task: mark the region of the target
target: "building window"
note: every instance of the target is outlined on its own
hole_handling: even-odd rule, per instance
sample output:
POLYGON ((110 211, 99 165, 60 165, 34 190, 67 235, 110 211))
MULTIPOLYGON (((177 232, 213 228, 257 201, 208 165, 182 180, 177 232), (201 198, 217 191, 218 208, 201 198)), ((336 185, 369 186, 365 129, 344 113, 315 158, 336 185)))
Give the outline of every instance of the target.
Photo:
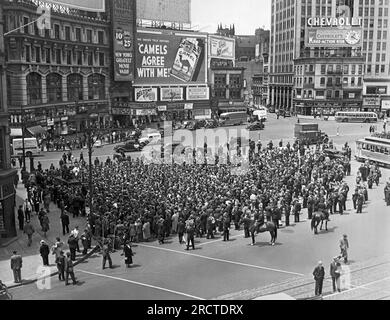
POLYGON ((31 47, 28 45, 26 45, 25 48, 25 61, 27 62, 31 62, 31 47))
POLYGON ((72 52, 71 50, 67 50, 66 55, 67 64, 70 65, 72 64, 72 52))
POLYGON ((87 52, 87 60, 88 66, 93 66, 93 53, 91 52, 87 52))
POLYGON ((320 85, 323 86, 325 85, 325 77, 321 77, 320 80, 320 85))
POLYGON ((65 40, 70 41, 71 39, 71 30, 69 26, 65 26, 65 40))
POLYGON ((87 41, 88 43, 92 43, 92 30, 87 30, 87 41))
POLYGON ((42 62, 41 61, 41 48, 39 47, 35 47, 34 49, 35 61, 38 63, 42 62))
POLYGON ((28 17, 24 17, 23 20, 23 25, 24 25, 23 29, 25 34, 28 34, 29 32, 29 28, 28 23, 29 25, 29 19, 28 17))
POLYGON ((55 39, 60 39, 60 26, 57 24, 55 24, 54 27, 54 33, 55 39))
POLYGON ((72 74, 67 77, 67 81, 68 99, 70 101, 76 101, 83 100, 83 79, 81 75, 77 74, 72 74))
POLYGON ((37 73, 31 73, 26 76, 27 87, 27 101, 28 105, 33 105, 38 104, 42 102, 42 76, 37 73))
POLYGON ((104 44, 104 32, 102 31, 98 31, 98 43, 100 44, 104 44))
POLYGON ((53 102, 62 101, 62 78, 59 74, 55 73, 52 73, 47 76, 47 94, 48 102, 53 102))
POLYGON ((76 41, 79 42, 81 42, 81 30, 80 28, 76 28, 76 34, 75 32, 76 37, 76 41))
POLYGON ((97 74, 93 74, 88 77, 88 96, 89 100, 95 100, 99 99, 101 100, 105 99, 105 77, 102 75, 97 74))
POLYGON ((336 99, 340 97, 340 91, 336 90, 335 93, 335 97, 336 99))
POLYGON ((101 52, 99 54, 99 66, 104 66, 105 64, 105 54, 101 52))
POLYGON ((326 65, 321 65, 321 74, 325 74, 326 72, 326 65))
POLYGON ((80 51, 76 51, 76 57, 77 65, 82 65, 82 52, 80 51))
POLYGON ((58 64, 62 64, 61 58, 62 50, 60 49, 56 49, 56 63, 58 64))
POLYGON ((6 167, 6 162, 5 164, 6 159, 5 152, 5 129, 4 127, 0 127, 0 169, 5 169, 6 167))
POLYGON ((51 63, 51 49, 49 48, 45 48, 45 53, 46 63, 51 63))

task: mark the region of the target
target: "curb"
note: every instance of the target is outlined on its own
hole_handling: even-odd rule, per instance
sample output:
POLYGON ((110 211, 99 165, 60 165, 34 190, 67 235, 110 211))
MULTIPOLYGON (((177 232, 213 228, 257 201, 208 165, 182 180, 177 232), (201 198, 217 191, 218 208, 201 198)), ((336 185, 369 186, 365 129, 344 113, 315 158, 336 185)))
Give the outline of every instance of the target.
POLYGON ((5 248, 12 244, 13 243, 17 241, 22 237, 20 236, 16 236, 18 237, 13 238, 10 240, 9 240, 6 242, 0 245, 0 248, 5 248))
MULTIPOLYGON (((27 285, 37 282, 40 278, 38 276, 38 278, 26 280, 21 283, 17 283, 7 286, 8 289, 11 289, 24 286, 27 285)), ((90 257, 96 252, 98 251, 99 247, 100 246, 95 246, 91 251, 81 258, 75 262, 74 261, 74 266, 76 266, 90 257)), ((54 277, 52 276, 58 275, 58 271, 55 271, 50 273, 50 275, 45 277, 45 278, 50 277, 54 277)))

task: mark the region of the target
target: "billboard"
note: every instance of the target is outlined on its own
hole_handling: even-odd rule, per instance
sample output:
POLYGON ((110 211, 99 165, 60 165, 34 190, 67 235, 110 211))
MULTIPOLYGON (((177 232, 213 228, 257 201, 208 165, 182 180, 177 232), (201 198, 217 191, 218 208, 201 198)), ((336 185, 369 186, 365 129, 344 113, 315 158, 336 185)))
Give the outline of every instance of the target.
POLYGON ((135 101, 138 102, 153 102, 157 101, 157 88, 135 88, 135 101))
POLYGON ((114 69, 114 80, 120 82, 128 82, 134 80, 134 36, 136 27, 135 0, 114 0, 112 8, 113 31, 114 69))
POLYGON ((183 93, 183 88, 161 88, 160 91, 160 100, 163 101, 179 101, 184 100, 183 93))
POLYGON ((235 39, 225 37, 209 36, 209 57, 211 58, 224 59, 235 60, 235 39))
POLYGON ((191 0, 158 0, 160 1, 152 0, 137 0, 137 18, 142 19, 156 21, 162 21, 184 23, 190 23, 191 19, 190 14, 191 0))
MULTIPOLYGON (((105 0, 52 0, 44 0, 41 2, 45 2, 50 3, 56 5, 61 5, 80 10, 86 11, 101 12, 105 12, 105 0)), ((38 0, 34 0, 34 2, 39 2, 38 0)))
POLYGON ((207 87, 187 87, 186 95, 186 99, 189 100, 209 100, 209 88, 207 87))
POLYGON ((179 33, 156 31, 138 31, 136 38, 136 66, 135 85, 163 85, 200 83, 204 84, 207 83, 206 61, 206 35, 191 33, 179 33))
POLYGON ((362 46, 362 27, 354 27, 346 29, 336 28, 326 27, 328 28, 308 28, 306 34, 307 34, 306 41, 306 47, 355 47, 362 46))

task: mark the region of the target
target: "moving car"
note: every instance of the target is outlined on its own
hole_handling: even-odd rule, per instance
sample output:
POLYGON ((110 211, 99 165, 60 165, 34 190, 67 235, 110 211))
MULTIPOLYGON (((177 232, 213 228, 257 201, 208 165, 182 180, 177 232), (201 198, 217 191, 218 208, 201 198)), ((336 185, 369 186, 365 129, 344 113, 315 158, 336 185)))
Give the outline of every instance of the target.
POLYGON ((135 140, 130 140, 123 144, 119 145, 115 147, 114 146, 114 151, 118 153, 124 153, 140 151, 142 149, 139 143, 135 140))

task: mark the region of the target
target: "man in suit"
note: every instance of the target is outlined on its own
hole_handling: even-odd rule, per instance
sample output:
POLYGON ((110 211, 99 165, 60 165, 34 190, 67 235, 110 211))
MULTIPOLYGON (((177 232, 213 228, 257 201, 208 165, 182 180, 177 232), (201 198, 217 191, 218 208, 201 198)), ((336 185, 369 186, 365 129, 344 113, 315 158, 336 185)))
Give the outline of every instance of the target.
POLYGON ((190 245, 192 245, 192 249, 195 250, 194 239, 195 228, 194 225, 193 220, 191 224, 191 222, 186 226, 187 238, 187 245, 186 250, 189 250, 190 245))
POLYGON ((13 251, 13 255, 12 255, 10 260, 11 266, 12 271, 13 269, 14 281, 16 283, 21 283, 21 274, 22 262, 22 258, 21 256, 17 254, 17 251, 13 251))
POLYGON ((24 206, 20 205, 18 211, 18 218, 19 226, 19 230, 21 231, 25 230, 23 229, 24 227, 24 214, 23 207, 24 206))
POLYGON ((69 217, 66 212, 62 212, 60 219, 61 219, 63 234, 64 235, 68 233, 69 233, 69 217))
POLYGON ((180 217, 178 224, 177 229, 179 240, 179 242, 181 245, 183 241, 183 237, 185 229, 185 224, 181 218, 180 217))
POLYGON ((27 221, 27 222, 24 226, 23 230, 26 235, 27 233, 28 239, 28 245, 30 248, 32 241, 32 237, 35 231, 35 230, 30 222, 31 221, 27 221))
POLYGON ((340 289, 338 285, 338 281, 337 281, 340 276, 338 269, 339 266, 338 257, 334 257, 332 262, 330 265, 330 273, 332 280, 333 292, 336 292, 337 289, 340 293, 340 289))
POLYGON ((102 267, 103 271, 105 268, 106 262, 108 259, 109 264, 109 268, 113 268, 112 264, 112 260, 110 254, 110 249, 109 244, 106 240, 103 245, 102 251, 103 257, 103 263, 102 267))
POLYGON ((230 224, 230 220, 227 214, 228 213, 225 213, 223 219, 223 241, 229 241, 229 236, 230 224))
POLYGON ((69 285, 68 280, 69 282, 69 275, 71 278, 74 286, 77 282, 75 278, 73 266, 73 262, 72 261, 70 252, 67 252, 65 260, 65 285, 69 285))
POLYGON ((45 266, 49 266, 49 257, 50 249, 49 247, 44 240, 41 240, 40 245, 40 254, 42 258, 44 267, 45 266))
POLYGON ((345 235, 344 233, 342 240, 341 238, 340 243, 340 247, 341 255, 344 259, 344 263, 347 264, 348 262, 348 254, 349 244, 346 233, 345 235))
POLYGON ((318 264, 314 270, 313 273, 314 278, 315 282, 315 296, 322 296, 322 292, 323 282, 325 275, 325 271, 321 260, 320 262, 319 260, 318 264))

